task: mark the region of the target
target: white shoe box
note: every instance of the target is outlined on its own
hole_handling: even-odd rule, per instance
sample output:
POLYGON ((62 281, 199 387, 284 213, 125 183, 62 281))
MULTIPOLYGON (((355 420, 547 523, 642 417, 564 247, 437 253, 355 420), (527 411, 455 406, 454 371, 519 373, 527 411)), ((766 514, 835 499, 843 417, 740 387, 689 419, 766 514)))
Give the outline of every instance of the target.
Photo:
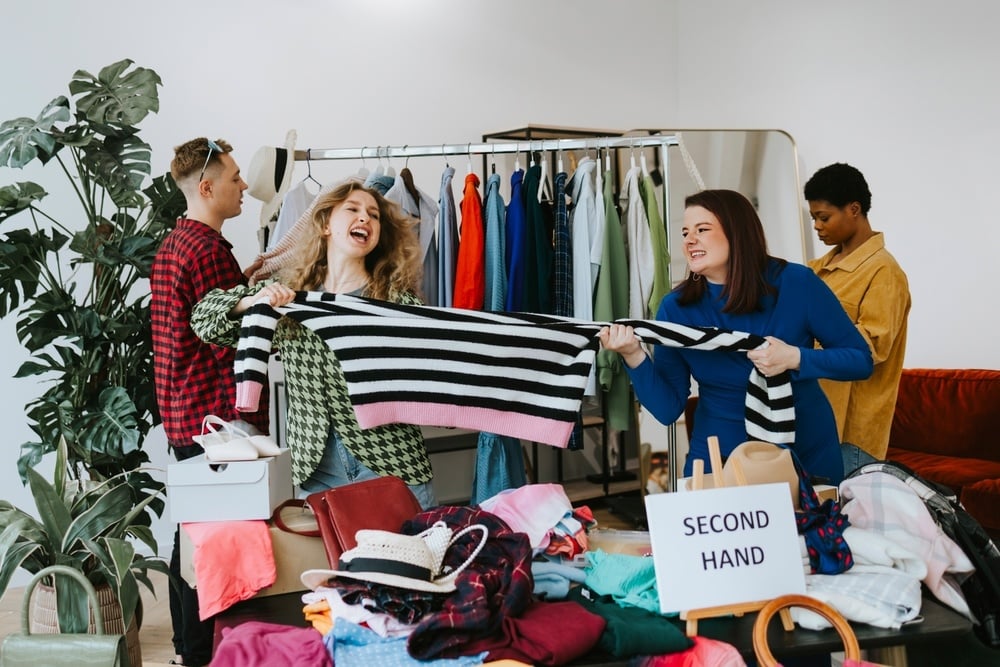
POLYGON ((224 463, 210 463, 201 455, 168 465, 166 486, 170 520, 174 523, 214 521, 269 519, 274 509, 283 501, 293 497, 290 454, 286 448, 278 456, 262 458, 255 460, 224 463))

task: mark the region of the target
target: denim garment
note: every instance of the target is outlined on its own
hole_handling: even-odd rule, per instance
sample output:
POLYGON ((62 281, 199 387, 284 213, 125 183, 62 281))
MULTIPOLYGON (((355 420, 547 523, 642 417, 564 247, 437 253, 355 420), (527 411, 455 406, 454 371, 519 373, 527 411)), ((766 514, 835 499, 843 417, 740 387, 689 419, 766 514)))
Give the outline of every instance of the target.
POLYGON ((484 309, 491 311, 502 311, 505 305, 507 276, 505 260, 505 204, 499 191, 501 176, 493 172, 488 180, 484 214, 485 224, 485 286, 484 309))
MULTIPOLYGON (((322 457, 317 467, 309 478, 304 481, 296 494, 300 498, 310 494, 356 482, 377 478, 379 475, 361 463, 345 446, 335 432, 331 431, 322 457)), ((408 485, 409 489, 413 492, 423 509, 428 509, 437 505, 431 481, 417 485, 408 485)))
POLYGON ((850 443, 841 443, 841 451, 843 459, 845 477, 850 475, 856 469, 869 463, 877 462, 877 459, 867 452, 859 447, 850 443))

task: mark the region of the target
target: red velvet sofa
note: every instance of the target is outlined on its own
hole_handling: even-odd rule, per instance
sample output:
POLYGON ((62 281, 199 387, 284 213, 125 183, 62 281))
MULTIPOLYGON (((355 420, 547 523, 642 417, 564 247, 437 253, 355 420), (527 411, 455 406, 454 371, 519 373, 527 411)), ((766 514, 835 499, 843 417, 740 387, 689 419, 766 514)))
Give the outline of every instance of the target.
POLYGON ((968 511, 994 536, 1000 535, 1000 370, 962 369, 903 369, 886 458, 904 464, 925 478, 951 488, 968 511))

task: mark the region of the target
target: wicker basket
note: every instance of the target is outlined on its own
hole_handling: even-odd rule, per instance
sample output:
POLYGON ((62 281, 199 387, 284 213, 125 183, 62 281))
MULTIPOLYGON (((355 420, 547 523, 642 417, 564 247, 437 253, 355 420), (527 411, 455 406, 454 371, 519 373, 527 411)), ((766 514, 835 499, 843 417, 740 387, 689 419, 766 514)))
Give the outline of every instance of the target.
MULTIPOLYGON (((135 614, 126 632, 123 626, 123 621, 120 606, 108 585, 95 587, 104 622, 105 631, 109 634, 123 634, 125 638, 130 664, 134 666, 142 666, 142 660, 137 621, 135 614)), ((31 609, 29 629, 32 634, 59 634, 57 603, 55 591, 51 585, 39 584, 34 591, 31 609)), ((95 632, 93 616, 89 624, 89 632, 95 632)))

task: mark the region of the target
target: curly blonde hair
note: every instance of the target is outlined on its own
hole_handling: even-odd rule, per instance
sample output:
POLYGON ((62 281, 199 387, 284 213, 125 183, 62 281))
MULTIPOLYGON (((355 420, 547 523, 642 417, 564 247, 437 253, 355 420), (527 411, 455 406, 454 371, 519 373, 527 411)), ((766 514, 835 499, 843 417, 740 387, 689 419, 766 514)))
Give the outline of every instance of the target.
POLYGON ((324 233, 331 215, 354 191, 366 192, 374 198, 379 210, 380 235, 378 245, 365 258, 365 267, 371 278, 364 294, 368 297, 384 300, 394 300, 407 293, 418 295, 422 276, 419 243, 414 227, 414 220, 405 214, 398 205, 385 199, 379 191, 367 187, 355 180, 349 180, 318 196, 312 208, 308 226, 295 240, 295 244, 291 251, 293 258, 280 272, 280 281, 295 290, 321 290, 328 271, 327 252, 327 238, 324 233))

